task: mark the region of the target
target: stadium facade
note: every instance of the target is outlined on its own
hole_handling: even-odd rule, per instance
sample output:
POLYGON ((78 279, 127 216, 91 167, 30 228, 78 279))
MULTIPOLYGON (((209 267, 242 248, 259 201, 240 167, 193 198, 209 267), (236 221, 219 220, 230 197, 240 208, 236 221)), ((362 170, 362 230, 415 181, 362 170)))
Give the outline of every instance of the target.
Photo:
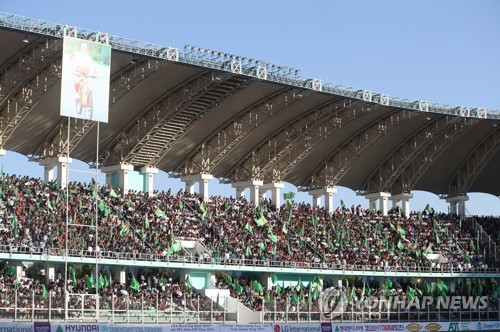
MULTIPOLYGON (((52 324, 52 329, 114 329, 104 323, 168 323, 159 329, 174 329, 174 324, 213 324, 215 330, 245 329, 285 331, 300 330, 421 330, 497 328, 499 323, 498 248, 495 236, 482 221, 465 218, 466 193, 474 191, 500 195, 500 177, 496 176, 500 163, 500 113, 480 108, 433 105, 426 101, 407 101, 366 90, 355 90, 300 76, 300 71, 218 51, 186 45, 183 50, 125 39, 104 33, 0 13, 0 49, 0 149, 22 153, 45 168, 44 180, 2 175, 3 244, 0 249, 5 294, 0 313, 5 322, 87 322, 91 325, 52 324), (111 46, 111 58, 100 56, 101 63, 110 66, 108 123, 59 116, 64 36, 111 46), (450 215, 437 215, 429 205, 424 212, 410 213, 411 190, 425 190, 439 195, 450 203, 450 215), (69 183, 67 170, 74 157, 106 173, 106 185, 69 183), (370 200, 370 210, 333 203, 336 184, 351 188, 370 200), (154 193, 153 179, 160 169, 186 183, 185 193, 154 193), (209 197, 209 183, 215 178, 236 188, 236 199, 209 197), (312 195, 312 205, 293 203, 293 193, 283 193, 283 180, 312 195), (261 197, 270 190, 270 200, 261 197)), ((77 113, 88 103, 77 96, 77 113)))

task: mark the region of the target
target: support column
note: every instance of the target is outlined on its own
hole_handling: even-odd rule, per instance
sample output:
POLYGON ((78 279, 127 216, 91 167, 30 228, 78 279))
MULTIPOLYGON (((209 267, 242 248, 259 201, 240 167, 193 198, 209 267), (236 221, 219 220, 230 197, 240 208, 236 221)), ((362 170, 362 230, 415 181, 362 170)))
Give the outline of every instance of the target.
POLYGON ((209 181, 213 179, 213 175, 209 174, 201 173, 203 174, 198 174, 186 176, 182 177, 180 181, 185 182, 186 189, 190 194, 194 194, 194 185, 199 182, 199 195, 202 196, 204 201, 207 201, 209 197, 209 181))
POLYGON ((68 165, 72 163, 72 158, 61 156, 57 156, 59 157, 54 157, 41 160, 38 164, 44 167, 44 181, 47 182, 53 181, 55 179, 54 175, 54 171, 57 166, 57 183, 59 187, 66 187, 68 179, 67 169, 68 165))
POLYGON ((126 268, 118 265, 113 265, 111 269, 112 269, 114 276, 114 280, 117 281, 121 284, 125 284, 126 282, 126 268))
POLYGON ((327 188, 323 188, 309 191, 308 192, 313 198, 313 206, 316 207, 321 207, 321 197, 324 197, 325 204, 324 208, 329 212, 333 212, 334 208, 333 201, 333 196, 337 193, 337 189, 334 187, 325 187, 327 188))
POLYGON ((457 196, 451 197, 446 198, 446 202, 450 204, 450 213, 454 213, 460 216, 465 216, 465 202, 469 200, 469 198, 466 194, 461 196, 457 196))
POLYGON ((376 203, 376 201, 379 201, 379 209, 385 217, 386 215, 387 217, 388 209, 388 198, 391 197, 391 194, 386 192, 375 192, 377 193, 372 193, 365 196, 365 198, 369 200, 370 204, 370 210, 373 206, 373 203, 376 203))
POLYGON ((400 201, 401 202, 402 214, 403 216, 408 217, 409 217, 410 213, 410 207, 409 200, 414 196, 410 193, 400 193, 402 194, 393 195, 389 198, 392 202, 393 206, 394 209, 400 201))
POLYGON ((257 180, 249 180, 251 181, 246 181, 234 183, 233 182, 232 187, 236 189, 236 195, 242 197, 244 196, 244 191, 246 188, 250 188, 250 194, 249 201, 255 205, 256 206, 260 205, 259 204, 259 188, 263 185, 263 181, 257 180))
POLYGON ((267 183, 262 186, 262 189, 264 192, 270 189, 271 191, 271 201, 276 208, 276 209, 280 209, 281 203, 281 197, 280 193, 281 189, 284 189, 284 184, 281 182, 274 182, 270 183, 267 183))
POLYGON ((48 283, 52 281, 55 281, 55 266, 53 262, 46 262, 45 267, 45 282, 48 283))
POLYGON ((144 192, 149 194, 149 196, 153 195, 154 189, 154 175, 158 173, 158 169, 156 168, 149 167, 145 167, 140 169, 140 171, 144 176, 144 192))
POLYGON ((128 173, 134 171, 134 166, 130 164, 119 164, 115 165, 102 167, 101 171, 106 174, 106 184, 110 185, 114 187, 120 188, 124 194, 127 194, 130 189, 128 179, 128 173))

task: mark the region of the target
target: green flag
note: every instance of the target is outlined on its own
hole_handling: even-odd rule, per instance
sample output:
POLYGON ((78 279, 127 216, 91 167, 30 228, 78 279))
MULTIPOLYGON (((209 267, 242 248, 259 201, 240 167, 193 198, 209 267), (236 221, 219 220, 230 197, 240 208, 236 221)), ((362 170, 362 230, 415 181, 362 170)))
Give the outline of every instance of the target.
POLYGON ((287 226, 285 222, 284 221, 282 228, 282 232, 285 234, 289 233, 288 232, 287 226))
POLYGON ((471 239, 470 241, 470 245, 471 249, 475 252, 477 251, 477 249, 473 240, 471 239))
POLYGON ((405 236, 406 235, 406 231, 403 229, 398 225, 397 230, 397 231, 401 236, 405 236))
POLYGON ((95 284, 94 279, 89 277, 86 274, 85 278, 87 286, 87 288, 91 289, 95 288, 95 284))
POLYGON ((105 205, 103 201, 101 199, 98 204, 98 207, 101 212, 104 212, 105 208, 105 205))
POLYGON ((399 250, 403 250, 404 247, 401 241, 400 239, 397 245, 397 246, 399 250))
POLYGON ((273 243, 274 243, 278 242, 278 238, 273 234, 271 234, 270 238, 273 243))
POLYGON ((434 212, 434 209, 428 204, 426 204, 425 211, 426 211, 430 214, 434 212))
POLYGON ((256 222, 256 224, 260 227, 264 226, 267 222, 267 220, 263 217, 265 216, 261 216, 256 222))
POLYGON ((192 284, 190 278, 190 276, 187 276, 186 279, 185 284, 186 282, 186 286, 191 293, 192 290, 192 284))
POLYGON ((9 276, 13 276, 15 273, 15 267, 12 265, 10 265, 8 269, 7 274, 9 276))
POLYGON ((45 299, 47 295, 47 291, 45 285, 42 285, 42 289, 41 294, 42 299, 45 299))
POLYGON ((177 241, 178 242, 173 243, 172 248, 173 251, 176 252, 180 251, 181 249, 181 243, 177 241))
POLYGON ((111 188, 109 195, 111 198, 117 198, 118 196, 114 190, 115 189, 111 188))
POLYGON ((16 215, 15 214, 12 220, 12 235, 13 237, 17 237, 18 233, 18 223, 16 215))
POLYGON ((132 277, 132 279, 130 284, 130 288, 136 291, 138 291, 140 289, 140 285, 136 279, 134 274, 132 277))
POLYGON ((253 227, 247 222, 246 226, 245 224, 245 229, 249 231, 251 233, 253 233, 253 227))
POLYGON ((164 218, 165 216, 165 215, 164 211, 159 208, 155 211, 155 215, 159 218, 164 218))
POLYGON ((436 236, 436 243, 439 244, 441 243, 441 241, 437 233, 436 236))
POLYGON ((99 273, 98 280, 98 289, 102 289, 105 285, 105 281, 104 278, 101 273, 99 273))
POLYGON ((240 282, 236 282, 235 288, 236 292, 236 293, 241 295, 243 293, 244 289, 245 288, 238 283, 240 282))
POLYGON ((128 233, 129 229, 129 224, 127 224, 123 226, 119 233, 121 237, 122 236, 123 238, 124 234, 128 233))
POLYGON ((261 294, 263 293, 263 289, 261 284, 257 281, 253 281, 252 283, 251 281, 251 288, 256 291, 257 291, 261 294))
POLYGON ((227 276, 227 282, 230 287, 233 283, 232 277, 228 275, 227 276))

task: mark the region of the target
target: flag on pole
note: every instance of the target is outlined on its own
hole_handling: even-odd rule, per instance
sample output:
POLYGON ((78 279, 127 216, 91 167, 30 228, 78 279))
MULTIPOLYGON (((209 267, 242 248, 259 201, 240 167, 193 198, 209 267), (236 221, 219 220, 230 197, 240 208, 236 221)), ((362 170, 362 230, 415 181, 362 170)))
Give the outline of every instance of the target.
POLYGON ((264 216, 261 216, 256 222, 256 224, 260 227, 264 226, 267 222, 267 221, 264 216))
POLYGON ((45 285, 42 285, 42 289, 41 294, 42 299, 45 299, 47 295, 47 291, 45 285))
POLYGON ((288 232, 287 226, 285 222, 284 221, 282 228, 282 232, 285 234, 289 233, 288 232))
POLYGON ((130 288, 136 291, 138 291, 140 289, 140 285, 135 277, 135 275, 133 275, 132 278, 130 285, 130 288))
POLYGON ((119 233, 121 237, 122 236, 123 238, 124 234, 128 233, 129 229, 129 224, 127 224, 123 226, 119 233))
POLYGON ((12 220, 12 235, 13 237, 17 237, 18 233, 18 224, 17 217, 15 214, 12 220))
POLYGON ((115 189, 111 188, 109 196, 112 198, 118 198, 118 196, 114 190, 115 189))
POLYGON ((249 231, 251 233, 253 233, 253 227, 247 222, 246 226, 245 224, 245 229, 249 231))

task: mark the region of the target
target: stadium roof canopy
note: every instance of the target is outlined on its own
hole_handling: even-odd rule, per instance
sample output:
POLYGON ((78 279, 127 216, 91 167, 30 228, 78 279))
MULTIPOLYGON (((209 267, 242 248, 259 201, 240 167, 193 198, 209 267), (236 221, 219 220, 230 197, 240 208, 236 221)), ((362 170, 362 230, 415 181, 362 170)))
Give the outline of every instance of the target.
POLYGON ((364 193, 384 191, 396 194, 420 189, 447 197, 469 192, 481 192, 500 195, 500 113, 486 109, 433 105, 425 101, 408 101, 365 90, 357 90, 301 77, 300 71, 211 50, 186 45, 183 50, 136 41, 68 26, 0 13, 0 148, 21 153, 34 161, 67 154, 68 134, 70 156, 93 165, 96 160, 97 130, 99 130, 99 166, 126 163, 139 167, 155 167, 175 176, 208 173, 227 183, 257 179, 266 183, 283 180, 292 183, 303 191, 339 185, 364 193), (70 121, 59 115, 61 75, 62 39, 66 35, 108 44, 112 46, 109 124, 75 119, 70 121))

